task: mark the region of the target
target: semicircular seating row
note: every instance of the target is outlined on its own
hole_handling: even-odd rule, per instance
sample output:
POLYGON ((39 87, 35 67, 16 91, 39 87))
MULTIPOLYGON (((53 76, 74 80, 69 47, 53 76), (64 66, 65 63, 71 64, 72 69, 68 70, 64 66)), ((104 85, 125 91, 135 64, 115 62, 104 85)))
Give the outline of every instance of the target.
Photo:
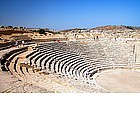
MULTIPOLYGON (((87 68, 86 67, 86 66, 90 68, 92 70, 90 66, 91 65, 86 64, 85 69, 81 70, 82 72, 78 72, 76 69, 72 68, 70 68, 68 64, 66 65, 64 63, 68 63, 67 59, 70 59, 68 58, 72 57, 71 61, 72 62, 73 62, 71 65, 75 66, 76 67, 77 62, 79 62, 82 60, 77 60, 80 58, 74 54, 72 55, 68 55, 64 54, 64 57, 67 57, 64 62, 62 63, 61 62, 61 57, 57 59, 59 59, 60 59, 60 63, 59 61, 53 61, 55 60, 55 55, 58 56, 57 54, 60 54, 60 52, 52 53, 52 56, 51 53, 47 55, 48 63, 47 62, 45 58, 45 61, 43 62, 46 70, 46 67, 50 69, 48 70, 54 70, 58 67, 60 67, 60 68, 56 70, 60 73, 71 77, 77 79, 81 77, 82 77, 83 81, 84 81, 88 82, 85 80, 89 78, 89 76, 85 75, 84 76, 84 70, 85 72, 87 68), (75 56, 76 56, 74 60, 72 60, 74 58, 71 56, 75 56), (55 63, 56 63, 59 62, 57 66, 55 65, 55 63), (76 60, 75 64, 74 62, 74 61, 76 60), (50 65, 53 64, 54 64, 53 66, 50 65), (66 67, 64 66, 68 66, 66 67)), ((19 79, 26 80, 28 76, 33 77, 32 75, 35 73, 34 69, 26 67, 20 65, 20 62, 19 55, 26 51, 27 51, 27 47, 26 49, 17 49, 13 51, 10 51, 3 62, 3 65, 5 65, 6 69, 19 78, 19 79)), ((31 65, 34 66, 35 66, 35 64, 39 66, 42 63, 38 61, 40 54, 38 57, 36 50, 35 52, 34 50, 34 56, 32 52, 31 54, 26 56, 28 58, 30 55, 31 61, 31 65), (37 57, 38 59, 35 60, 35 63, 32 59, 34 59, 34 57, 37 57), (32 64, 33 62, 33 65, 32 64)), ((83 59, 81 64, 82 66, 84 62, 83 59)), ((46 58, 46 55, 47 54, 43 53, 45 56, 46 58)), ((81 67, 77 65, 77 69, 79 67, 81 67)), ((41 53, 42 57, 44 56, 41 53)), ((49 48, 48 51, 49 53, 49 48)), ((43 58, 42 60, 44 60, 43 58)), ((55 70, 54 72, 56 72, 55 70)))
POLYGON ((6 53, 1 57, 0 61, 1 65, 1 69, 4 71, 9 71, 9 66, 11 62, 14 58, 14 57, 18 56, 18 55, 23 53, 27 51, 28 49, 28 47, 24 47, 22 48, 14 49, 6 53))
MULTIPOLYGON (((27 61, 28 65, 33 66, 33 67, 44 71, 58 74, 62 75, 67 76, 70 78, 75 78, 73 79, 81 80, 85 82, 92 83, 92 76, 100 70, 107 68, 109 69, 112 68, 112 64, 106 60, 106 57, 101 49, 97 54, 97 50, 96 50, 92 53, 97 55, 95 57, 91 55, 91 56, 86 54, 89 52, 84 51, 82 47, 81 46, 81 50, 79 50, 74 46, 70 45, 70 46, 65 43, 57 43, 59 44, 51 43, 46 43, 48 44, 44 44, 37 46, 35 50, 26 56, 27 61), (102 59, 102 55, 103 53, 103 57, 102 59)), ((31 75, 34 74, 34 69, 29 68, 20 66, 20 60, 18 56, 19 55, 24 52, 27 51, 27 47, 23 48, 21 48, 11 51, 7 53, 6 58, 1 61, 1 64, 5 65, 6 69, 8 69, 11 73, 15 73, 19 78, 24 77, 25 79, 27 75, 33 76, 31 75)))
POLYGON ((28 50, 28 49, 27 45, 26 47, 15 49, 10 51, 3 55, 3 58, 2 56, 0 63, 1 61, 1 67, 3 71, 8 71, 13 75, 14 75, 21 80, 27 81, 27 78, 29 82, 29 79, 31 83, 33 81, 35 80, 34 78, 35 75, 32 74, 35 74, 34 68, 33 70, 31 67, 26 67, 26 66, 24 67, 20 65, 21 63, 20 54, 22 57, 22 54, 28 50), (32 77, 34 80, 30 80, 32 77))
MULTIPOLYGON (((60 45, 50 44, 44 45, 37 46, 36 50, 35 50, 26 56, 27 61, 28 65, 34 66, 35 67, 41 70, 45 70, 48 72, 50 72, 60 74, 66 76, 70 77, 68 78, 80 79, 84 81, 88 81, 92 80, 92 76, 96 73, 97 73, 99 69, 102 69, 105 64, 100 64, 100 62, 95 62, 98 60, 95 60, 87 61, 87 56, 77 54, 76 52, 75 54, 74 48, 69 48, 71 47, 66 46, 66 44, 63 44, 64 45, 62 48, 62 44, 58 44, 60 45)), ((110 65, 106 64, 106 68, 108 65, 108 69, 110 65)))
POLYGON ((15 42, 6 42, 8 43, 6 43, 1 44, 0 42, 0 51, 3 50, 10 48, 14 46, 15 42))

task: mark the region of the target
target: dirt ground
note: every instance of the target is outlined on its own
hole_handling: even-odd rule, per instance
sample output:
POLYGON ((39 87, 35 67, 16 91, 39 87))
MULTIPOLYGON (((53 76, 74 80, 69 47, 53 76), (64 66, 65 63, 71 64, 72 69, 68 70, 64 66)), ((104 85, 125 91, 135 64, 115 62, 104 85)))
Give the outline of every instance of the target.
POLYGON ((26 83, 20 80, 13 75, 12 75, 8 72, 6 72, 0 71, 0 93, 49 93, 47 92, 52 93, 52 91, 48 91, 47 89, 44 89, 40 87, 32 85, 33 84, 26 83))
MULTIPOLYGON (((0 70, 0 93, 75 93, 88 92, 95 92, 95 91, 91 89, 91 91, 90 90, 90 86, 87 85, 83 86, 79 84, 81 83, 75 85, 74 87, 73 82, 71 83, 68 82, 67 79, 54 77, 53 75, 51 76, 48 75, 47 77, 44 75, 38 73, 34 74, 37 76, 30 77, 30 81, 28 78, 27 82, 25 82, 19 79, 13 75, 8 72, 5 72, 0 70)), ((72 78, 71 81, 73 81, 72 78)))
POLYGON ((108 91, 118 93, 118 92, 123 93, 136 93, 140 92, 140 72, 136 71, 120 70, 115 70, 113 71, 109 71, 103 72, 97 76, 96 81, 99 86, 100 84, 100 86, 108 91))

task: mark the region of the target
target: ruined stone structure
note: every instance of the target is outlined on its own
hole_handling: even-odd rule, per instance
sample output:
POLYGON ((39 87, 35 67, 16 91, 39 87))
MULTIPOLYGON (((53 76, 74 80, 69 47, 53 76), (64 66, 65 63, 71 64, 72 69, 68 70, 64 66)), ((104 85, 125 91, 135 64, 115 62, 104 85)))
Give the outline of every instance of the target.
POLYGON ((13 74, 21 80, 25 82, 34 84, 42 87, 47 87, 49 90, 52 89, 56 92, 107 92, 96 84, 96 75, 101 72, 108 70, 124 69, 133 71, 136 70, 140 70, 140 32, 131 30, 110 30, 104 31, 95 29, 97 30, 89 30, 77 32, 70 31, 65 33, 63 32, 55 38, 65 38, 65 41, 56 42, 56 41, 40 43, 29 44, 25 44, 24 47, 19 48, 11 50, 5 54, 1 58, 1 66, 2 70, 6 70, 13 74))

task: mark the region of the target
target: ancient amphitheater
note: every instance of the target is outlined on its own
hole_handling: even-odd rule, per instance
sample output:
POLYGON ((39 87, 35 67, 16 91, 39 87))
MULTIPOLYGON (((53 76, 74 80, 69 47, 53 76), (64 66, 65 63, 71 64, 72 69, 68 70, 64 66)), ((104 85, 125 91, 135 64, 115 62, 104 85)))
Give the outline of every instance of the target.
POLYGON ((97 28, 88 30, 80 30, 78 29, 65 31, 61 31, 60 34, 52 35, 40 35, 36 33, 26 33, 22 34, 34 39, 34 37, 37 39, 44 39, 44 41, 35 41, 27 42, 22 46, 19 47, 15 46, 13 42, 3 43, 1 45, 0 51, 1 63, 1 67, 0 76, 1 80, 0 87, 0 92, 33 92, 58 93, 62 92, 67 93, 75 93, 87 92, 91 93, 118 92, 140 92, 140 48, 140 30, 135 29, 129 29, 124 27, 112 29, 108 29, 97 28), (50 38, 55 40, 50 40, 45 41, 45 40, 50 38))

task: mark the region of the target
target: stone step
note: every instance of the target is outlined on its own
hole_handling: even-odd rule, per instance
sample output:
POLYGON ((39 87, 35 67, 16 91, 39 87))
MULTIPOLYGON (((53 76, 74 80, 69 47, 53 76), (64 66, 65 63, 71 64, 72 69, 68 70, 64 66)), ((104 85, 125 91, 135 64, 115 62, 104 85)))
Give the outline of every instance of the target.
POLYGON ((140 63, 135 63, 135 67, 134 65, 135 69, 140 69, 140 63))

